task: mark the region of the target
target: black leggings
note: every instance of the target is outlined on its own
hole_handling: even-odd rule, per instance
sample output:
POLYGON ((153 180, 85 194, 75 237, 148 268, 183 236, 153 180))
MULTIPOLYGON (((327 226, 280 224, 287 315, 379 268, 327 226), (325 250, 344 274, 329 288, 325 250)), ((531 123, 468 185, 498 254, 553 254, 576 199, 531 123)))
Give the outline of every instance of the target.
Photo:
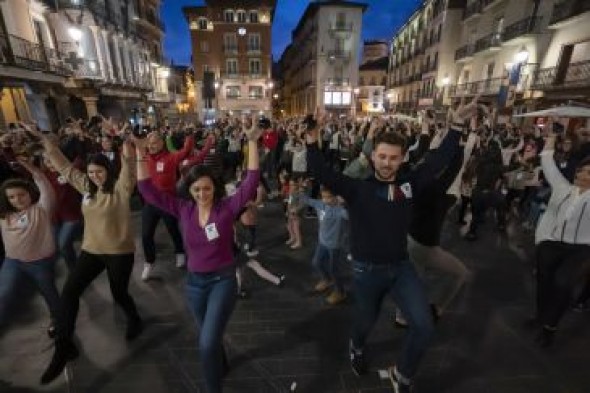
POLYGON ((570 244, 554 241, 543 241, 537 247, 537 316, 541 322, 550 327, 556 327, 572 300, 575 290, 584 284, 590 270, 590 246, 570 244))
POLYGON ((112 295, 115 301, 123 310, 129 320, 137 320, 139 317, 134 301, 128 292, 128 286, 134 262, 134 254, 118 254, 110 255, 92 254, 85 251, 82 251, 76 264, 68 277, 63 289, 62 298, 66 320, 66 337, 71 338, 73 335, 79 307, 79 300, 82 294, 95 278, 106 269, 112 295))
POLYGON ((180 232, 177 219, 168 213, 146 202, 142 209, 142 242, 145 258, 145 262, 151 264, 155 263, 156 255, 156 248, 154 239, 156 229, 160 219, 162 219, 172 239, 174 246, 175 254, 184 254, 182 236, 180 232))

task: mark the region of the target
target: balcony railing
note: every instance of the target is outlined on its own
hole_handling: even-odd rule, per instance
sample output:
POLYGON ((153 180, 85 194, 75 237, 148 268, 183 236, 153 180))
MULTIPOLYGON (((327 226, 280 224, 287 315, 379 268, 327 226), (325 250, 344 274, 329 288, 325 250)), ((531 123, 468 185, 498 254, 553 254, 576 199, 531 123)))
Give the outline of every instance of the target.
POLYGON ((526 34, 535 33, 540 33, 541 27, 542 17, 530 17, 521 20, 512 24, 505 28, 502 34, 502 42, 506 42, 519 37, 526 34))
POLYGON ((494 78, 466 83, 453 86, 450 86, 449 90, 450 96, 471 96, 479 94, 488 95, 494 95, 498 93, 502 84, 503 78, 494 78))
POLYGON ((590 12, 590 1, 586 0, 566 0, 554 5, 552 16, 549 24, 552 25, 562 22, 586 12, 590 12))
POLYGON ((470 57, 474 54, 475 49, 474 45, 470 44, 468 44, 458 49, 455 54, 455 59, 456 61, 470 57))
POLYGON ((337 22, 330 25, 329 30, 332 32, 352 32, 353 28, 353 26, 352 22, 337 22))
POLYGON ((475 53, 483 51, 491 48, 500 47, 502 39, 501 38, 501 33, 492 33, 476 41, 475 46, 475 53))
POLYGON ((326 84, 332 86, 349 86, 350 84, 350 79, 348 78, 329 78, 326 80, 326 84))
POLYGON ((0 44, 2 52, 0 55, 0 59, 2 63, 36 71, 43 71, 64 76, 71 75, 71 71, 64 63, 59 53, 55 50, 24 39, 13 35, 6 36, 0 34, 0 44))
POLYGON ((350 57, 350 51, 344 50, 331 50, 329 51, 328 52, 328 58, 333 60, 334 59, 349 59, 350 57))
POLYGON ((263 77, 261 76, 263 76, 261 72, 240 72, 225 71, 221 72, 221 78, 228 79, 258 79, 263 77))
POLYGON ((564 76, 558 77, 557 67, 554 67, 537 70, 534 74, 532 88, 538 90, 585 87, 590 86, 590 60, 574 63, 569 65, 564 76))

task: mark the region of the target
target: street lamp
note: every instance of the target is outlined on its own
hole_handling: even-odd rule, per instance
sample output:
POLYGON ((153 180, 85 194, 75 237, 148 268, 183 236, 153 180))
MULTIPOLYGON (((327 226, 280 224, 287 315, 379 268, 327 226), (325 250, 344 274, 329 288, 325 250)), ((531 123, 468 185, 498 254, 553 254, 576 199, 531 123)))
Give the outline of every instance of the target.
POLYGON ((274 84, 271 80, 267 85, 267 86, 269 89, 273 89, 274 85, 274 84))
POLYGON ((217 89, 218 89, 220 85, 218 81, 215 81, 214 84, 214 88, 217 89))
POLYGON ((81 40, 82 36, 82 31, 78 28, 73 26, 68 29, 68 33, 73 40, 77 42, 78 42, 81 40))
POLYGON ((273 96, 274 99, 278 99, 279 97, 279 96, 276 92, 273 96))
POLYGON ((442 83, 444 87, 448 86, 450 83, 450 78, 447 76, 446 76, 442 79, 442 83))

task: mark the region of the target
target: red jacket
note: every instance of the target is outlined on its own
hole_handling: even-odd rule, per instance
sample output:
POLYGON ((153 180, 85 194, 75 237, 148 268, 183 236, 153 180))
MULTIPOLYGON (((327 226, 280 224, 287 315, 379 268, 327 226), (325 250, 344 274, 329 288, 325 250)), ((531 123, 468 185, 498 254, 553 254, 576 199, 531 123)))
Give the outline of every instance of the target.
MULTIPOLYGON (((44 172, 55 193, 55 208, 53 214, 53 218, 52 222, 55 224, 74 221, 82 221, 81 204, 81 195, 57 172, 53 172, 46 170, 44 172)), ((82 165, 74 164, 79 170, 82 165)))
POLYGON ((278 142, 278 134, 275 130, 271 129, 267 130, 265 130, 262 135, 264 147, 270 150, 272 150, 276 149, 278 142))
POLYGON ((177 171, 180 163, 192 152, 194 145, 194 139, 192 136, 188 136, 185 140, 183 148, 176 152, 172 153, 165 149, 156 154, 148 154, 148 159, 147 163, 150 176, 153 183, 157 189, 171 194, 175 194, 175 189, 177 178, 177 171))

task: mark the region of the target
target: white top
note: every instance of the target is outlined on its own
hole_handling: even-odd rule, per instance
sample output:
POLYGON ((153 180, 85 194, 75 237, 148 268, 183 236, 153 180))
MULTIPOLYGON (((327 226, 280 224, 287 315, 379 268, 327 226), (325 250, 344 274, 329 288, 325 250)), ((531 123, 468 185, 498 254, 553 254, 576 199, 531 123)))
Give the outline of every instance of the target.
POLYGON ((540 154, 542 167, 545 177, 552 188, 552 193, 546 210, 538 224, 535 235, 535 240, 537 244, 545 240, 559 241, 571 244, 581 244, 590 245, 590 190, 580 194, 580 189, 569 182, 559 171, 553 158, 554 150, 545 150, 540 154))
POLYGON ((462 193, 462 188, 461 181, 463 174, 465 168, 471 157, 476 144, 478 140, 478 136, 474 133, 470 133, 464 147, 464 156, 462 166, 451 186, 447 189, 447 194, 456 196, 459 199, 462 193))

